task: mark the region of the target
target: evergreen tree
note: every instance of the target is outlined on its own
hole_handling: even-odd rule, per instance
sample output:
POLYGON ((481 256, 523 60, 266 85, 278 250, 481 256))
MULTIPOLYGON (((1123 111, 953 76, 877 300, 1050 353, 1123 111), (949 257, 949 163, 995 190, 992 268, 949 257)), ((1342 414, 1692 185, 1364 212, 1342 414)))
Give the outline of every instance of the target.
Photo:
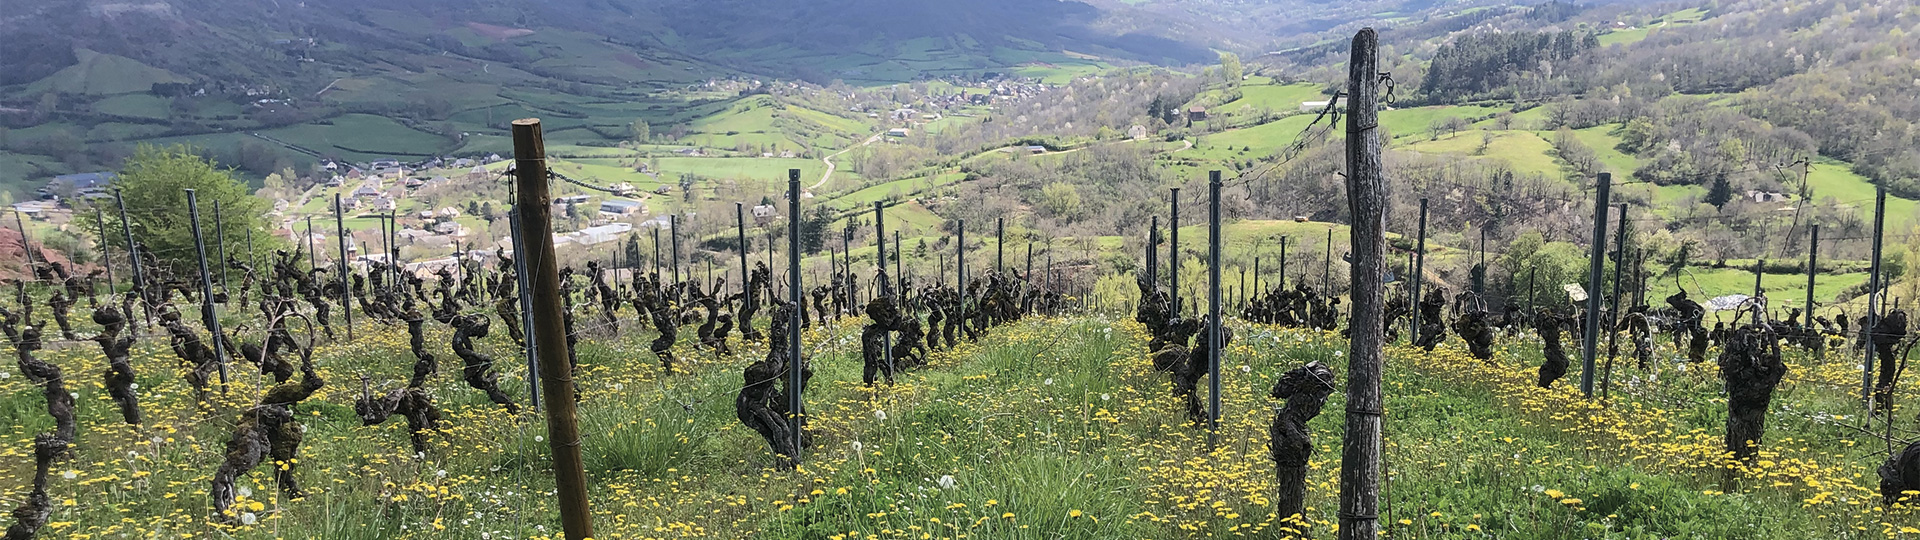
POLYGON ((626 266, 629 268, 638 268, 642 267, 641 262, 645 257, 641 249, 638 233, 630 233, 626 241, 625 248, 626 266))
POLYGON ((1709 188, 1708 193, 1703 201, 1718 208, 1720 208, 1731 201, 1734 196, 1733 190, 1725 174, 1717 176, 1709 188))

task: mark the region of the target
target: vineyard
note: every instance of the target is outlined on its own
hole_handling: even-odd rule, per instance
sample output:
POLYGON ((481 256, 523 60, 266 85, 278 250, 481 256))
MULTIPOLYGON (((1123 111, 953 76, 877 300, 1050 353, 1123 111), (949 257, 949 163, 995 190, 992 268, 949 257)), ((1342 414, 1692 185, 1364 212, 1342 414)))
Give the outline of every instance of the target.
POLYGON ((1675 278, 1671 294, 1650 294, 1653 262, 1631 249, 1625 203, 1613 214, 1611 174, 1592 178, 1592 225, 1580 272, 1490 276, 1485 253, 1458 284, 1428 273, 1428 199, 1419 199, 1418 224, 1390 243, 1379 97, 1392 83, 1377 70, 1374 31, 1354 37, 1348 84, 1319 115, 1346 129, 1346 243, 1327 230, 1319 275, 1254 271, 1252 295, 1224 296, 1222 171, 1209 171, 1204 199, 1171 189, 1165 238, 1156 213, 1128 271, 1092 274, 1087 263, 1009 265, 1003 226, 952 222, 952 251, 911 279, 883 201, 846 212, 839 251, 808 260, 802 239, 801 170, 788 170, 782 253, 750 253, 743 202, 736 207, 733 244, 681 236, 679 215, 667 218, 669 254, 562 265, 555 251, 553 185, 538 119, 515 120, 511 249, 467 250, 437 266, 401 260, 394 215, 385 215, 379 256, 351 257, 340 199, 333 206, 338 256, 322 262, 311 232, 289 251, 234 246, 227 224, 247 225, 257 208, 236 183, 182 150, 160 175, 132 168, 125 177, 217 183, 179 189, 184 206, 115 191, 118 227, 92 207, 101 245, 124 236, 124 266, 111 257, 91 272, 17 236, 30 277, 4 281, 0 328, 18 361, 0 372, 0 411, 12 428, 0 441, 0 502, 13 508, 4 539, 53 538, 657 538, 948 539, 1319 538, 1920 539, 1920 389, 1904 372, 1919 339, 1884 273, 1885 188, 1878 189, 1863 316, 1817 302, 1819 229, 1810 234, 1803 307, 1766 297, 1757 260, 1753 295, 1727 295, 1675 278), (1181 250, 1181 207, 1204 210, 1205 233, 1181 250), (852 257, 853 227, 872 227, 871 260, 852 257), (682 240, 707 247, 705 261, 681 258, 682 240), (1332 279, 1337 249, 1350 281, 1332 279), (212 222, 202 227, 201 195, 210 201, 212 222))

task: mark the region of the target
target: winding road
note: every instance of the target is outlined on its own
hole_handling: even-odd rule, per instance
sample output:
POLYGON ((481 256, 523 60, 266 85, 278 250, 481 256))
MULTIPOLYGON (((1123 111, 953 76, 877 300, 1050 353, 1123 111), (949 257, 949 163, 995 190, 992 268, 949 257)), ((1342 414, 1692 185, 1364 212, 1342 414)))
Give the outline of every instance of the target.
POLYGON ((830 181, 831 177, 838 167, 832 160, 834 158, 856 149, 868 146, 878 141, 884 136, 884 132, 872 135, 859 145, 847 148, 822 158, 822 160, 826 167, 826 169, 821 179, 815 184, 806 189, 810 192, 816 191, 830 181))

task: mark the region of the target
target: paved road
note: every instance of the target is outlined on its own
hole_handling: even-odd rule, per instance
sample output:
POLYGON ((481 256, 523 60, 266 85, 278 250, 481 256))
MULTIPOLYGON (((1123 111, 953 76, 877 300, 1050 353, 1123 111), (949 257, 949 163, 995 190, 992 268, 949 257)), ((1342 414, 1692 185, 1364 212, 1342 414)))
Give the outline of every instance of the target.
POLYGON ((820 180, 815 184, 806 189, 810 192, 815 191, 828 183, 831 177, 836 170, 837 166, 832 160, 834 158, 858 148, 868 146, 880 140, 884 135, 884 133, 878 133, 871 136, 859 145, 847 148, 833 154, 823 157, 822 160, 826 167, 826 170, 820 180))

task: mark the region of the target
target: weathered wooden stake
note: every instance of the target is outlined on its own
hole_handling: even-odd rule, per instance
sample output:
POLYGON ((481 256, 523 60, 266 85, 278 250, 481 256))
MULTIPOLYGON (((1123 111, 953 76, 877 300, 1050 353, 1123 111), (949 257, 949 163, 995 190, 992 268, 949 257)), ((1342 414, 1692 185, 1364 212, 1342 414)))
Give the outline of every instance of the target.
POLYGON ((1347 133, 1348 198, 1353 222, 1349 235, 1353 253, 1351 271, 1353 277, 1347 394, 1346 424, 1339 484, 1338 536, 1339 540, 1377 540, 1380 533, 1378 525, 1379 473, 1383 408, 1381 392, 1383 358, 1385 219, 1388 209, 1381 160, 1382 138, 1378 126, 1377 95, 1377 36, 1372 28, 1364 28, 1353 39, 1349 67, 1347 133))
POLYGON ((572 374, 567 363, 569 356, 566 329, 563 324, 559 282, 551 230, 551 207, 548 197, 548 182, 543 139, 539 119, 523 119, 512 122, 515 149, 518 218, 529 249, 527 253, 516 253, 518 259, 526 259, 533 274, 531 281, 538 293, 533 294, 533 311, 540 314, 529 334, 538 334, 543 366, 540 382, 549 398, 547 410, 548 441, 552 457, 555 486, 563 529, 568 540, 580 540, 594 536, 580 445, 581 438, 576 421, 572 374))

